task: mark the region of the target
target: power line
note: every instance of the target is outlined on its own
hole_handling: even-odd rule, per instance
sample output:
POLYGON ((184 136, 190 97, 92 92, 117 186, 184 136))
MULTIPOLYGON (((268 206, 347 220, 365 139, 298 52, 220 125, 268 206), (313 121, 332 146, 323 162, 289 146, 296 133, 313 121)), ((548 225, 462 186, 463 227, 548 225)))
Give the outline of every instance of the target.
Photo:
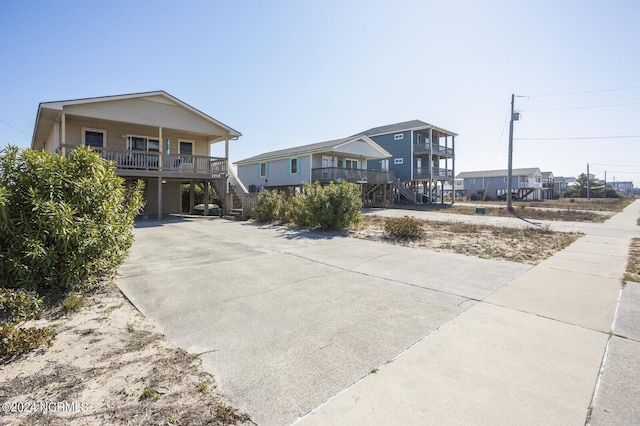
POLYGON ((547 94, 529 95, 517 95, 517 97, 550 97, 557 96, 576 95, 607 92, 627 90, 640 89, 640 86, 630 86, 626 87, 614 88, 585 91, 570 92, 558 93, 547 94))
POLYGON ((588 106, 570 107, 547 108, 533 109, 518 109, 518 111, 550 111, 567 110, 590 109, 600 108, 615 107, 625 106, 640 105, 640 102, 636 102, 634 103, 615 104, 597 105, 588 106))
POLYGON ((581 137, 550 137, 528 138, 514 138, 517 140, 578 140, 601 139, 610 139, 633 138, 640 138, 640 135, 621 135, 619 136, 603 136, 581 137))
POLYGON ((0 118, 0 122, 1 122, 15 130, 31 138, 33 136, 28 134, 13 126, 5 121, 1 119, 0 118))
POLYGON ((618 165, 608 164, 604 164, 590 163, 593 165, 611 167, 636 167, 640 168, 640 165, 618 165))

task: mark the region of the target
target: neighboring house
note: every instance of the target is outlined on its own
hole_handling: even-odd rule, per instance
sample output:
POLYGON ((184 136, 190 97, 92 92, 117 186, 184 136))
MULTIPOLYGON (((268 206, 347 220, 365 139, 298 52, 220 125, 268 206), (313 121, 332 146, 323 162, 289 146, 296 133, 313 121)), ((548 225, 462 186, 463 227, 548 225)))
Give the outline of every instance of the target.
POLYGON ((628 195, 633 194, 634 192, 634 185, 632 181, 615 181, 613 182, 609 182, 608 185, 610 185, 617 191, 623 194, 628 195))
POLYGON ((393 194, 391 187, 394 183, 393 174, 386 169, 384 160, 391 155, 367 136, 354 136, 346 138, 322 142, 274 151, 261 154, 236 162, 238 178, 249 192, 257 192, 266 189, 278 189, 294 191, 304 183, 319 182, 323 184, 341 181, 361 183, 363 192, 363 201, 378 204, 387 204, 392 200, 393 194), (378 159, 383 160, 381 168, 377 170, 368 170, 368 162, 378 159))
POLYGON ((90 146, 108 160, 115 161, 116 173, 128 181, 145 180, 145 216, 171 214, 193 209, 194 184, 202 184, 207 191, 211 185, 215 187, 220 197, 225 200, 229 141, 241 137, 240 133, 163 91, 150 92, 41 103, 38 108, 31 148, 65 155, 80 144, 90 146), (191 202, 189 206, 182 206, 181 187, 184 183, 191 186, 191 202), (210 157, 211 145, 218 143, 224 143, 224 157, 210 157))
MULTIPOLYGON (((388 168, 404 185, 399 188, 403 196, 420 201, 419 194, 431 193, 433 196, 447 192, 444 188, 446 183, 453 184, 455 173, 455 138, 457 134, 419 120, 413 120, 374 128, 362 132, 354 136, 362 136, 366 135, 391 154, 388 164, 388 168)), ((368 166, 371 170, 382 168, 386 160, 369 161, 368 166)), ((425 197, 427 202, 431 202, 430 197, 425 197)), ((455 202, 455 191, 452 198, 455 202)))
MULTIPOLYGON (((462 184, 466 195, 469 199, 486 200, 494 200, 507 197, 508 179, 508 170, 498 170, 463 172, 456 176, 456 180, 462 180, 462 184)), ((540 200, 542 197, 542 173, 539 168, 522 168, 512 170, 512 187, 513 195, 519 199, 528 200, 540 200)))
POLYGON ((559 197, 565 197, 571 185, 576 182, 576 177, 565 177, 559 176, 554 178, 554 194, 558 194, 559 197))
POLYGON ((549 172, 542 172, 542 176, 541 180, 542 184, 541 197, 543 199, 554 199, 555 195, 554 186, 554 176, 552 172, 548 171, 549 172))

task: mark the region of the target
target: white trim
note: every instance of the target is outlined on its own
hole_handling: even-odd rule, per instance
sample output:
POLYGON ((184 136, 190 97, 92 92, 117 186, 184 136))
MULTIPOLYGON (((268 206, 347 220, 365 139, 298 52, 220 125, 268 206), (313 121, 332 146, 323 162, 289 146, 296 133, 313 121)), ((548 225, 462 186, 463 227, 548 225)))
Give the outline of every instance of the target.
POLYGON ((394 134, 394 140, 396 141, 400 140, 403 140, 404 137, 404 133, 398 133, 394 134))
POLYGON ((106 130, 100 129, 82 127, 82 144, 86 146, 85 136, 87 131, 92 132, 98 133, 102 133, 103 135, 103 144, 102 148, 106 148, 107 146, 107 134, 106 130))
POLYGON ((394 165, 398 165, 403 164, 403 159, 402 157, 400 158, 394 158, 394 165))

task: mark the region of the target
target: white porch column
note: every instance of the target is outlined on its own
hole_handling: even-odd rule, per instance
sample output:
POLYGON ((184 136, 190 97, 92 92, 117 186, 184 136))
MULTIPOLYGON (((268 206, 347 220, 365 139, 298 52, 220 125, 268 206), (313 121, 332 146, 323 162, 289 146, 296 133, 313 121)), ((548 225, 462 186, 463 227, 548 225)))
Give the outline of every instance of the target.
POLYGON ((455 170, 455 137, 456 136, 452 135, 452 154, 453 152, 452 159, 452 175, 453 179, 452 196, 452 206, 455 202, 455 182, 456 180, 455 175, 456 177, 455 170))
POLYGON ((158 205, 157 216, 158 220, 162 220, 162 177, 158 175, 157 180, 158 189, 157 191, 158 205))
POLYGON ((433 128, 429 128, 429 160, 428 164, 429 168, 429 184, 428 199, 428 203, 431 204, 432 197, 433 175, 433 128))
POLYGON ((162 127, 159 127, 159 137, 158 135, 159 144, 158 165, 159 169, 162 169, 163 165, 163 147, 164 143, 162 133, 162 127))
POLYGON ((61 127, 60 125, 61 134, 60 141, 62 146, 61 153, 64 156, 66 156, 66 114, 63 112, 61 115, 61 127))

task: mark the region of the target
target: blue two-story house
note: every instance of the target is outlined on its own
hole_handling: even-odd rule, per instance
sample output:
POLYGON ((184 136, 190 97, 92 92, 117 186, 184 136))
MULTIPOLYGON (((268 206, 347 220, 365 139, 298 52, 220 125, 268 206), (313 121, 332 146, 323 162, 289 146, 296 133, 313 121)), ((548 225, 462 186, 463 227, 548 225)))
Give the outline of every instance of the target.
MULTIPOLYGON (((453 186, 455 173, 455 138, 458 134, 419 120, 414 120, 373 128, 353 136, 367 136, 392 155, 389 159, 372 160, 368 162, 368 168, 377 169, 387 166, 384 162, 388 162, 388 168, 401 182, 399 189, 402 196, 413 202, 431 202, 438 193, 444 194, 443 189, 446 183, 453 186)), ((451 192, 452 202, 455 202, 455 192, 451 192)))

